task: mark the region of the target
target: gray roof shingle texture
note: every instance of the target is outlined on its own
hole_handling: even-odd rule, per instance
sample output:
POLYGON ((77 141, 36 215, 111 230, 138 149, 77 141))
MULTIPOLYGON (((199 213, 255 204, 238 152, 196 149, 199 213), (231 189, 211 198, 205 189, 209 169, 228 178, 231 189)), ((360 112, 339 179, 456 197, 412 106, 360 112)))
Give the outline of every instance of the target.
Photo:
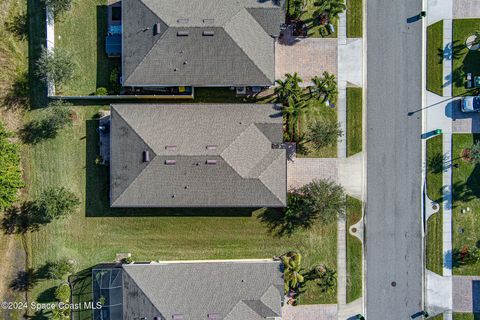
POLYGON ((137 265, 123 265, 124 273, 123 279, 124 295, 124 319, 135 319, 141 317, 152 319, 156 316, 162 319, 172 319, 172 315, 183 315, 184 319, 195 320, 208 320, 208 314, 215 314, 225 320, 261 320, 267 317, 281 317, 281 305, 283 294, 283 274, 281 270, 281 263, 277 261, 237 262, 207 262, 137 265))
POLYGON ((111 121, 110 194, 112 207, 281 207, 286 205, 286 149, 272 149, 272 143, 281 143, 283 139, 282 116, 276 105, 237 104, 227 105, 214 104, 210 105, 181 104, 183 105, 111 105, 111 121), (143 162, 143 151, 149 151, 151 161, 143 162), (174 165, 165 164, 167 160, 176 160, 174 165), (207 160, 215 160, 216 164, 207 164, 207 160), (166 146, 176 146, 175 151, 166 146))
POLYGON ((275 38, 279 34, 280 26, 284 21, 284 1, 232 0, 200 0, 196 1, 178 0, 122 0, 123 40, 122 60, 123 84, 127 86, 183 85, 204 86, 213 85, 234 86, 257 85, 269 85, 274 82, 275 72, 275 38), (160 30, 159 34, 154 33, 156 23, 160 23, 160 30), (213 31, 213 35, 205 36, 203 31, 213 31), (187 32, 189 36, 179 36, 179 32, 187 32))

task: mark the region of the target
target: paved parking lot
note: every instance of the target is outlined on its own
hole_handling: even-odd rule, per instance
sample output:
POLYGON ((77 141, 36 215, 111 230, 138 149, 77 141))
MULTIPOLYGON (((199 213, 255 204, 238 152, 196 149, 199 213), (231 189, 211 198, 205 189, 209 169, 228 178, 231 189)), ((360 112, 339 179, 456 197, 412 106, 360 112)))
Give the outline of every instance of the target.
POLYGON ((308 38, 292 41, 288 44, 283 44, 277 41, 275 49, 276 51, 275 66, 276 70, 275 74, 277 79, 282 79, 285 73, 290 73, 297 72, 301 78, 306 82, 301 85, 305 86, 309 85, 310 79, 315 76, 320 75, 325 71, 337 75, 337 39, 308 38))
POLYGON ((476 0, 456 0, 454 1, 453 2, 453 17, 456 18, 480 18, 480 1, 476 0))

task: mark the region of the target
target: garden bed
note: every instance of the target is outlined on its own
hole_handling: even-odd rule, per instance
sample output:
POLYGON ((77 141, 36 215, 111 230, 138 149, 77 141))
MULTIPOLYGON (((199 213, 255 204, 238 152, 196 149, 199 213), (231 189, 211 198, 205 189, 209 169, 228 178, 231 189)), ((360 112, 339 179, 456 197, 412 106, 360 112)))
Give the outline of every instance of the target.
POLYGON ((439 211, 431 216, 427 222, 426 249, 426 268, 440 275, 443 275, 443 209, 442 205, 443 201, 443 195, 442 191, 443 183, 443 167, 444 163, 443 158, 443 135, 438 135, 427 140, 427 194, 429 198, 439 204, 439 211))
POLYGON ((427 27, 427 90, 428 90, 441 96, 443 96, 443 27, 443 19, 427 27))
MULTIPOLYGON (((453 190, 453 204, 452 215, 453 223, 452 227, 453 243, 453 249, 460 249, 464 246, 475 247, 480 245, 480 236, 478 230, 480 230, 480 219, 479 215, 480 209, 480 167, 462 158, 464 150, 470 148, 474 142, 480 140, 480 135, 476 134, 453 134, 453 152, 452 157, 454 164, 458 164, 458 168, 453 168, 452 176, 453 190)), ((468 265, 458 265, 455 260, 453 272, 456 275, 467 275, 476 276, 480 275, 480 262, 468 265)))
MULTIPOLYGON (((39 269, 49 261, 64 257, 75 260, 80 271, 102 262, 112 262, 118 252, 131 252, 136 261, 194 259, 272 258, 291 250, 298 250, 302 256, 305 271, 322 262, 336 269, 337 245, 336 224, 314 227, 309 231, 299 230, 290 237, 281 238, 269 232, 268 227, 257 217, 266 209, 217 209, 201 208, 179 209, 110 209, 108 200, 109 184, 108 167, 95 164, 98 153, 98 135, 96 131, 98 120, 91 120, 101 107, 87 106, 73 107, 75 120, 72 126, 60 132, 56 138, 41 142, 33 146, 25 146, 23 156, 29 196, 33 197, 49 186, 65 186, 77 194, 82 202, 80 210, 66 219, 56 220, 30 235, 26 244, 30 257, 30 267, 39 269)), ((307 287, 308 291, 302 296, 301 304, 336 303, 336 291, 326 294, 321 293, 317 285, 312 284, 307 287)), ((32 299, 52 299, 47 294, 57 282, 43 279, 32 289, 32 299)), ((36 117, 37 111, 31 111, 26 116, 26 122, 36 117)))

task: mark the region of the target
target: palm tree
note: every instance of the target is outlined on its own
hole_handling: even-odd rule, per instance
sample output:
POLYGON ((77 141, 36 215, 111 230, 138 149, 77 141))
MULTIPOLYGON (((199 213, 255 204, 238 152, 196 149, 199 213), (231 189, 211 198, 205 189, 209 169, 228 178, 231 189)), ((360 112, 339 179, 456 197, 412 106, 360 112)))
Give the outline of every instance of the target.
POLYGON ((284 287, 286 295, 291 289, 296 290, 300 284, 304 282, 304 278, 301 272, 301 256, 299 252, 292 251, 280 256, 284 267, 284 287))
POLYGON ((336 80, 335 75, 331 74, 324 70, 322 77, 316 76, 310 80, 313 82, 313 86, 310 86, 309 88, 311 96, 315 97, 318 101, 322 99, 322 103, 327 101, 330 103, 335 103, 338 92, 336 80))
POLYGON ((285 80, 276 80, 277 85, 274 90, 274 92, 277 96, 278 102, 284 105, 288 103, 288 97, 292 95, 300 95, 302 91, 299 84, 304 81, 297 75, 296 71, 293 75, 289 73, 285 74, 285 80))
POLYGON ((292 136, 291 137, 292 140, 296 138, 300 137, 301 133, 300 128, 300 120, 301 116, 306 114, 310 111, 309 104, 305 101, 301 99, 296 95, 290 95, 287 100, 287 106, 283 107, 282 111, 287 117, 286 121, 287 125, 287 133, 290 127, 291 127, 292 136))
POLYGON ((329 21, 335 21, 338 17, 338 15, 346 10, 346 6, 345 5, 344 0, 319 0, 314 3, 314 4, 317 8, 315 11, 315 16, 319 17, 323 15, 327 15, 329 21))

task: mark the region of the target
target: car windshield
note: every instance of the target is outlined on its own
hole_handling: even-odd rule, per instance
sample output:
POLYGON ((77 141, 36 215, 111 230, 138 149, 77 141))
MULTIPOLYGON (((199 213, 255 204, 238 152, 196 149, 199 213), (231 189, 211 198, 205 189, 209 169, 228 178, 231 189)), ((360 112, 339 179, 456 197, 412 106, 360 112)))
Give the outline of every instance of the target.
POLYGON ((473 109, 476 110, 480 110, 480 97, 474 97, 473 100, 473 109))

